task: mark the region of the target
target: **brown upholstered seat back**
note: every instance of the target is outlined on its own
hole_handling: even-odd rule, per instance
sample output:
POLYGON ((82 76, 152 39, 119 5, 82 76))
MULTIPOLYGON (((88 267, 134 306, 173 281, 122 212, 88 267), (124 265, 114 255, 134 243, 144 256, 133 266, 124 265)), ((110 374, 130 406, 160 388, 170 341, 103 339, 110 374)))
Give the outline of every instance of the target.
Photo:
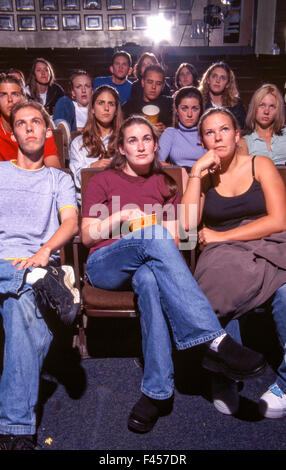
MULTIPOLYGON (((83 305, 87 316, 102 316, 106 317, 135 316, 137 310, 136 299, 133 291, 111 291, 93 287, 85 280, 82 292, 83 305)), ((82 200, 83 200, 88 183, 91 177, 100 171, 104 171, 104 169, 96 168, 86 168, 81 170, 81 188, 82 200)), ((182 194, 182 190, 183 186, 182 181, 182 169, 179 167, 164 167, 164 171, 172 177, 177 183, 179 192, 182 194)))

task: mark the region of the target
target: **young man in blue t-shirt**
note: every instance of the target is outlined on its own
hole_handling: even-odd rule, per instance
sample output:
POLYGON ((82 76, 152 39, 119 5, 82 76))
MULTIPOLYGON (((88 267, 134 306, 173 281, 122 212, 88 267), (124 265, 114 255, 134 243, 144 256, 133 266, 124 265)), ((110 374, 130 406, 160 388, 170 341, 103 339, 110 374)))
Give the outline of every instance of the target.
POLYGON ((17 160, 0 162, 0 313, 2 317, 5 336, 3 367, 0 383, 0 450, 28 450, 35 449, 36 415, 41 367, 49 349, 52 339, 52 335, 46 322, 48 306, 56 309, 59 317, 66 324, 72 323, 79 308, 79 291, 73 287, 74 275, 71 267, 65 266, 59 267, 59 251, 78 231, 78 218, 75 191, 72 179, 69 174, 52 167, 48 168, 43 164, 43 157, 45 142, 50 133, 48 115, 40 103, 21 101, 13 106, 11 113, 11 124, 14 138, 18 144, 17 160))
POLYGON ((104 84, 109 85, 113 87, 118 91, 120 99, 120 104, 122 105, 129 100, 131 94, 131 90, 132 84, 127 78, 132 72, 132 61, 131 57, 129 53, 125 51, 117 51, 112 58, 112 64, 109 69, 112 74, 111 76, 101 77, 95 78, 94 83, 94 90, 100 86, 104 84))

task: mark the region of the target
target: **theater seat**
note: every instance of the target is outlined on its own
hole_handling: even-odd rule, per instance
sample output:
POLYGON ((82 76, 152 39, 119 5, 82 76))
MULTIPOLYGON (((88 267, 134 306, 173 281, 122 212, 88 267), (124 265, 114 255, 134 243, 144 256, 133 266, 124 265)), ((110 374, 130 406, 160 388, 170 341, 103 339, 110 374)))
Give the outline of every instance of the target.
MULTIPOLYGON (((82 305, 81 305, 83 321, 79 328, 79 333, 76 346, 79 348, 82 357, 88 357, 86 343, 85 330, 88 317, 111 317, 116 318, 125 317, 138 317, 138 312, 136 298, 133 291, 114 291, 106 290, 91 286, 86 277, 85 272, 85 262, 89 251, 81 244, 79 237, 74 240, 74 266, 75 270, 77 287, 80 288, 82 305)), ((183 194, 183 173, 185 170, 179 167, 164 167, 164 171, 172 177, 176 182, 180 193, 183 194)), ((81 171, 81 180, 82 184, 81 193, 83 198, 90 178, 96 173, 104 170, 99 168, 88 168, 81 171)))

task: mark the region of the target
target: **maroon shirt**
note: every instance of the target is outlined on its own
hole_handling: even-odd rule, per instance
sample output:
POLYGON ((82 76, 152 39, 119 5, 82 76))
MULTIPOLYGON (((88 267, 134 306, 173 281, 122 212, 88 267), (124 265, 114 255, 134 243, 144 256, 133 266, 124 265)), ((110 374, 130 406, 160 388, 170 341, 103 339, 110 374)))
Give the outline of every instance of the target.
MULTIPOLYGON (((147 214, 154 212, 157 214, 157 222, 167 219, 167 210, 169 207, 168 216, 168 220, 174 220, 177 216, 177 206, 181 198, 177 191, 169 200, 169 189, 166 184, 164 174, 154 174, 148 177, 138 176, 132 176, 118 170, 111 169, 98 173, 91 178, 88 184, 83 203, 82 212, 82 217, 91 217, 104 219, 116 212, 132 204, 139 208, 147 214), (105 207, 98 207, 99 203, 105 207), (165 211, 161 210, 165 207, 165 211)), ((90 253, 104 246, 111 244, 123 235, 118 232, 108 239, 99 241, 96 245, 91 248, 90 253)))

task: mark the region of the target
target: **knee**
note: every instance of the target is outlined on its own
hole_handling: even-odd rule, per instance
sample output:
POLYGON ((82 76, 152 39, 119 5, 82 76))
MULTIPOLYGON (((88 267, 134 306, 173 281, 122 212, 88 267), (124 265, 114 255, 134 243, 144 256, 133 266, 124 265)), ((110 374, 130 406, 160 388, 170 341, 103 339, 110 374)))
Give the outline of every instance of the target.
POLYGON ((172 235, 164 226, 160 225, 153 225, 155 226, 146 227, 144 230, 144 240, 150 240, 151 244, 152 244, 152 248, 156 249, 157 252, 163 251, 165 254, 167 250, 177 249, 174 239, 172 235))
POLYGON ((286 284, 284 284, 275 292, 274 299, 277 300, 278 300, 284 303, 286 307, 286 284))
POLYGON ((145 294, 149 292, 152 296, 157 288, 157 284, 156 279, 153 273, 150 268, 146 265, 143 265, 139 268, 138 268, 132 279, 132 286, 134 290, 137 294, 145 294))

